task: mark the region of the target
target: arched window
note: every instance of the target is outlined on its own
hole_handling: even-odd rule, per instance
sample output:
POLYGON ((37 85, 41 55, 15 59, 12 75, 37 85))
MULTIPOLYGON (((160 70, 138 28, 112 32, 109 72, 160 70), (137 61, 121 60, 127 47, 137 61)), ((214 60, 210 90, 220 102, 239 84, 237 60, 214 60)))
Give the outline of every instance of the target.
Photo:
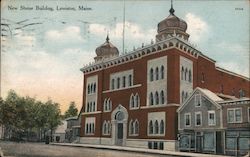
POLYGON ((107 134, 110 134, 111 124, 110 126, 110 121, 108 121, 107 126, 107 134))
POLYGON ((96 83, 94 83, 93 88, 93 93, 97 92, 96 91, 96 83))
POLYGON ((134 133, 135 134, 139 134, 139 123, 137 119, 134 123, 134 130, 135 128, 134 133))
POLYGON ((135 98, 133 94, 131 94, 130 99, 130 108, 134 108, 135 104, 134 98, 135 100, 135 98))
POLYGON ((93 122, 92 124, 92 133, 96 132, 95 131, 95 127, 93 122))
POLYGON ((181 100, 182 98, 182 104, 184 102, 185 94, 183 90, 182 92, 182 96, 181 100))
POLYGON ((184 78, 184 67, 182 65, 181 74, 181 80, 185 79, 184 78))
POLYGON ((112 83, 111 88, 114 89, 115 87, 115 79, 112 79, 112 81, 111 85, 112 83))
POLYGON ((161 120, 160 125, 160 134, 164 134, 164 122, 165 121, 161 120))
POLYGON ((161 79, 164 79, 164 66, 161 66, 161 79))
POLYGON ((108 109, 107 103, 107 99, 105 98, 103 105, 104 107, 104 111, 107 111, 108 109))
POLYGON ((122 80, 123 84, 123 87, 126 87, 126 76, 123 76, 123 82, 122 80))
POLYGON ((162 89, 160 96, 161 98, 161 104, 164 104, 165 103, 165 99, 164 92, 162 89))
POLYGON ((129 75, 129 86, 132 86, 132 75, 129 75))
POLYGON ((91 84, 90 89, 90 93, 93 93, 93 84, 91 84))
POLYGON ((186 92, 185 97, 185 101, 188 97, 188 92, 186 92))
POLYGON ((185 72, 185 82, 187 79, 188 71, 186 67, 185 72))
POLYGON ((106 124, 107 126, 106 121, 104 121, 103 126, 103 134, 107 134, 107 129, 106 124))
POLYGON ((89 129, 88 123, 86 124, 86 128, 85 132, 88 133, 89 129))
POLYGON ((153 81, 154 79, 154 73, 152 67, 150 70, 150 81, 153 81))
POLYGON ((129 126, 130 134, 134 134, 134 131, 133 120, 131 120, 129 126))
POLYGON ((112 108, 112 102, 109 97, 108 102, 108 110, 110 111, 112 108))
POLYGON ((159 95, 157 91, 155 93, 155 104, 158 105, 159 103, 159 95))
POLYGON ((190 69, 189 72, 189 82, 192 82, 192 74, 190 69))
POLYGON ((139 107, 140 103, 140 99, 138 93, 137 92, 134 98, 135 102, 134 105, 135 103, 135 107, 139 107))
POLYGON ((88 85, 88 94, 90 94, 90 85, 88 85))
POLYGON ((156 73, 155 71, 156 79, 157 81, 159 78, 159 70, 157 66, 156 69, 156 73))
POLYGON ((93 106, 92 111, 95 111, 95 102, 93 102, 93 104, 92 108, 93 106))
POLYGON ((117 89, 121 88, 120 87, 120 78, 118 76, 117 81, 117 89))
POLYGON ((153 134, 153 124, 152 119, 149 124, 149 134, 153 134))
POLYGON ((89 102, 87 103, 86 112, 89 112, 89 102))
POLYGON ((205 75, 202 71, 201 81, 204 82, 205 80, 205 75))
POLYGON ((151 91, 150 96, 150 105, 154 105, 154 101, 153 94, 151 91))
POLYGON ((160 133, 159 132, 159 127, 158 120, 156 120, 154 125, 155 133, 156 134, 160 133))

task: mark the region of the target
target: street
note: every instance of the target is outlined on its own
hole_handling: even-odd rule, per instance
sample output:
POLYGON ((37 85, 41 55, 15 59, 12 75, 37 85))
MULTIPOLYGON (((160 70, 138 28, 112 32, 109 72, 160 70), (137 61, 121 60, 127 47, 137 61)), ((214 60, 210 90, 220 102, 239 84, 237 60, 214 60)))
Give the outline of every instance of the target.
POLYGON ((91 148, 75 147, 62 146, 48 145, 41 143, 23 143, 3 142, 1 140, 0 144, 0 148, 1 147, 4 154, 4 156, 19 157, 119 157, 132 157, 130 156, 137 157, 166 157, 166 155, 160 155, 140 153, 121 151, 110 150, 104 149, 95 149, 91 148))

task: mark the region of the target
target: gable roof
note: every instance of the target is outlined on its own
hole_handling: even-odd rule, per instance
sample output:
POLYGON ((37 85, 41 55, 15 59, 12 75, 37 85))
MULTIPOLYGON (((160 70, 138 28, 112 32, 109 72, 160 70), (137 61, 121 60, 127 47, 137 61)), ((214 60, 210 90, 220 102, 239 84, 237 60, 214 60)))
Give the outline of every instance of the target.
POLYGON ((199 88, 201 87, 196 87, 194 91, 193 89, 193 91, 187 100, 185 101, 184 102, 177 110, 177 112, 179 112, 183 110, 185 106, 189 103, 192 98, 194 97, 195 93, 199 91, 200 93, 210 101, 218 108, 222 108, 220 107, 222 106, 217 103, 224 100, 218 96, 214 93, 207 89, 199 88))

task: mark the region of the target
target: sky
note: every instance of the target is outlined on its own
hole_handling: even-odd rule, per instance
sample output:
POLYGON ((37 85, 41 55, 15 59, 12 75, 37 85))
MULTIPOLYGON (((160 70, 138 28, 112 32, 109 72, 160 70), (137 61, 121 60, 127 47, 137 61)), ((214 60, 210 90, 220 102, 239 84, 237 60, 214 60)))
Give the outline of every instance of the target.
MULTIPOLYGON (((49 98, 56 102, 60 103, 62 113, 68 108, 70 101, 75 101, 79 110, 82 105, 83 75, 79 68, 94 61, 95 53, 95 49, 105 42, 106 35, 109 33, 110 40, 119 50, 122 55, 123 1, 117 0, 110 1, 86 0, 45 0, 41 1, 35 0, 1 0, 1 56, 2 76, 1 94, 4 99, 11 88, 22 96, 30 96, 46 102, 49 98), (57 8, 70 8, 75 10, 57 10, 57 8), (86 9, 84 10, 79 10, 79 6, 86 9), (37 10, 37 8, 47 8, 43 10, 37 10)), ((175 15, 187 22, 188 26, 187 32, 190 34, 189 42, 204 54, 217 61, 216 65, 239 74, 249 77, 249 11, 249 0, 229 0, 225 1, 219 0, 174 0, 175 15)), ((170 4, 170 0, 157 0, 153 1, 147 0, 125 0, 125 51, 129 52, 135 48, 148 44, 154 39, 157 32, 157 24, 169 15, 170 4)))

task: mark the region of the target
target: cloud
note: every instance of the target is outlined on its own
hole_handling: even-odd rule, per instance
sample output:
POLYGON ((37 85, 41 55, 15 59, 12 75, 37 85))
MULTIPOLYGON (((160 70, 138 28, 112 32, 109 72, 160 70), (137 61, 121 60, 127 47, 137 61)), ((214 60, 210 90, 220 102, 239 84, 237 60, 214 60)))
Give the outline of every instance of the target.
POLYGON ((209 27, 207 23, 198 16, 192 13, 187 13, 185 17, 185 21, 187 22, 188 26, 187 31, 190 35, 190 41, 195 42, 195 43, 200 42, 200 40, 206 39, 209 34, 209 27))
MULTIPOLYGON (((229 52, 239 55, 237 56, 242 56, 250 58, 249 57, 249 49, 238 43, 229 43, 224 41, 219 43, 216 46, 218 50, 224 50, 222 51, 226 52, 224 51, 229 52)), ((220 53, 222 52, 217 52, 220 53)))
POLYGON ((79 41, 83 42, 84 40, 81 35, 80 33, 81 33, 80 27, 76 26, 69 26, 61 30, 50 30, 45 33, 45 35, 46 39, 54 41, 60 41, 65 42, 74 40, 75 41, 79 41))
MULTIPOLYGON (((126 21, 125 24, 125 35, 130 39, 152 39, 156 33, 155 29, 150 29, 146 30, 141 27, 140 25, 126 21)), ((112 37, 113 38, 118 39, 122 39, 123 35, 123 23, 117 23, 114 28, 110 28, 109 26, 100 24, 90 24, 89 29, 90 33, 94 34, 98 36, 102 36, 102 37, 106 35, 109 30, 110 37, 111 35, 112 37)))

